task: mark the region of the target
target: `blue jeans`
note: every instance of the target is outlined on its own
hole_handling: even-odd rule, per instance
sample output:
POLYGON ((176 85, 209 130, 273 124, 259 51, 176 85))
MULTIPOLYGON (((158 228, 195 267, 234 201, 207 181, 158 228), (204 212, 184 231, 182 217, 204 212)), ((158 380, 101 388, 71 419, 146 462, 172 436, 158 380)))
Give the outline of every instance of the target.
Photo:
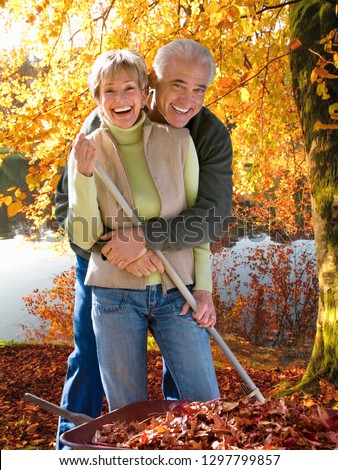
MULTIPOLYGON (((62 394, 61 402, 60 406, 74 412, 87 414, 89 416, 96 417, 101 416, 104 393, 102 385, 97 357, 96 345, 91 316, 92 304, 92 287, 84 285, 85 279, 88 267, 88 262, 85 258, 76 255, 76 264, 75 303, 73 324, 74 330, 74 350, 70 355, 68 359, 68 367, 62 394)), ((178 392, 174 383, 164 364, 163 385, 163 394, 169 399, 178 399, 178 392)), ((59 438, 62 433, 74 427, 74 424, 63 418, 59 418, 56 440, 56 447, 58 450, 65 449, 70 449, 60 442, 59 438)))
MULTIPOLYGON (((104 392, 101 380, 97 356, 96 345, 91 316, 92 298, 92 288, 84 285, 88 264, 87 260, 77 255, 76 260, 75 308, 74 309, 74 349, 68 359, 68 367, 62 394, 61 403, 62 407, 74 412, 86 414, 93 417, 101 416, 104 392)), ((59 423, 57 433, 56 448, 61 449, 66 448, 60 443, 59 438, 62 433, 74 427, 74 424, 63 418, 59 418, 59 423)))
POLYGON ((110 289, 97 287, 93 287, 93 303, 92 316, 102 380, 110 410, 135 402, 147 400, 147 333, 150 329, 160 349, 166 365, 171 374, 178 391, 178 398, 205 401, 220 397, 210 346, 210 337, 206 329, 200 327, 189 312, 186 316, 179 316, 185 299, 176 287, 164 294, 161 285, 147 286, 146 291, 126 289, 110 289))

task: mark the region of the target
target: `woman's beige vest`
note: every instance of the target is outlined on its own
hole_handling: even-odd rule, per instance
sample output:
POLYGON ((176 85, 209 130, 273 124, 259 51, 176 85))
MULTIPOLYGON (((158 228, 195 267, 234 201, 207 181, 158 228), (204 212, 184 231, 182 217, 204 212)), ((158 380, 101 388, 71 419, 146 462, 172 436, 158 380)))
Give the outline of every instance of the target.
MULTIPOLYGON (((146 117, 143 129, 144 152, 148 166, 161 201, 161 217, 168 219, 178 214, 187 207, 186 202, 183 173, 185 161, 188 152, 190 141, 188 129, 178 129, 152 122, 146 117)), ((106 128, 100 128, 88 137, 96 146, 99 153, 99 161, 107 173, 113 180, 119 190, 131 207, 135 209, 124 165, 112 136, 106 128)), ((145 289, 147 282, 146 277, 139 278, 123 270, 113 267, 109 262, 102 259, 100 252, 94 252, 91 256, 86 281, 87 285, 111 288, 145 289)), ((109 191, 104 185, 99 177, 95 175, 97 194, 102 220, 106 228, 114 229, 132 226, 109 191)), ((162 252, 186 285, 194 283, 194 263, 193 252, 192 248, 178 251, 177 252, 170 250, 162 252)), ((168 289, 175 286, 169 277, 164 272, 163 277, 164 286, 168 289)))

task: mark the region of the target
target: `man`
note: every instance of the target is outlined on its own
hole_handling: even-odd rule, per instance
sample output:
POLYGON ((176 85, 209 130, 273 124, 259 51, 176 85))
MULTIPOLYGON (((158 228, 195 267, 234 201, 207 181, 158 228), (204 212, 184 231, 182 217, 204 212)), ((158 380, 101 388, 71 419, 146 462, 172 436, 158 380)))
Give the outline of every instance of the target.
MULTIPOLYGON (((226 220, 230 216, 232 193, 232 148, 229 133, 220 120, 203 105, 205 93, 215 74, 215 64, 210 52, 193 40, 180 39, 173 41, 158 50, 150 76, 152 90, 147 107, 148 115, 152 120, 169 124, 175 127, 187 127, 195 144, 200 164, 199 190, 196 205, 169 220, 160 219, 149 221, 138 228, 109 233, 102 240, 106 242, 101 251, 103 256, 114 265, 137 275, 146 275, 154 269, 164 269, 153 250, 176 250, 218 240, 226 226, 226 220)), ((68 361, 68 369, 61 402, 61 406, 75 412, 79 412, 94 416, 100 415, 102 407, 103 391, 99 375, 94 335, 91 322, 91 289, 83 284, 90 254, 71 244, 77 256, 76 289, 74 319, 74 338, 75 348, 68 361)), ((68 205, 67 169, 57 187, 56 202, 56 217, 62 226, 66 220, 68 205)), ((196 315, 200 324, 215 310, 210 298, 196 297, 198 307, 196 315)), ((167 398, 177 398, 175 385, 164 364, 163 390, 167 398)), ((84 123, 81 131, 88 135, 101 124, 95 109, 84 123)), ((65 420, 60 419, 58 435, 73 426, 65 420)), ((186 304, 181 313, 186 313, 190 307, 186 304)), ((63 448, 58 441, 57 448, 63 448)))

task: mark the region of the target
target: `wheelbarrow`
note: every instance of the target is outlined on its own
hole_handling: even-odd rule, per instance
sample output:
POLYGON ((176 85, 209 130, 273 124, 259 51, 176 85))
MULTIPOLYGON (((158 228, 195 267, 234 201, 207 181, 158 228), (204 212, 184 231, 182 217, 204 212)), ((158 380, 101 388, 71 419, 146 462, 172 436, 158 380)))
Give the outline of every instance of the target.
POLYGON ((60 440, 62 444, 76 450, 128 450, 128 448, 115 447, 107 445, 104 446, 92 443, 96 431, 106 424, 121 422, 143 421, 151 417, 155 417, 167 412, 172 406, 182 402, 174 400, 154 400, 142 401, 130 404, 103 415, 97 418, 93 418, 84 414, 76 413, 67 410, 43 399, 29 393, 25 393, 23 398, 26 402, 33 403, 70 421, 76 426, 60 435, 60 440))

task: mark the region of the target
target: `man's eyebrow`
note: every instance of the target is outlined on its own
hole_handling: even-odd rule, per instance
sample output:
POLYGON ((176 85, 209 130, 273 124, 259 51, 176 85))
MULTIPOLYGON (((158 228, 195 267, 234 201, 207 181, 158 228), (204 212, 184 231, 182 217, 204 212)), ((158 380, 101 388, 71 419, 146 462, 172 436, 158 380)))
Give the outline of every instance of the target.
MULTIPOLYGON (((181 79, 174 79, 169 83, 176 84, 187 84, 187 82, 181 79)), ((207 86, 205 84, 201 84, 196 86, 197 88, 201 88, 205 90, 207 89, 207 86)))

